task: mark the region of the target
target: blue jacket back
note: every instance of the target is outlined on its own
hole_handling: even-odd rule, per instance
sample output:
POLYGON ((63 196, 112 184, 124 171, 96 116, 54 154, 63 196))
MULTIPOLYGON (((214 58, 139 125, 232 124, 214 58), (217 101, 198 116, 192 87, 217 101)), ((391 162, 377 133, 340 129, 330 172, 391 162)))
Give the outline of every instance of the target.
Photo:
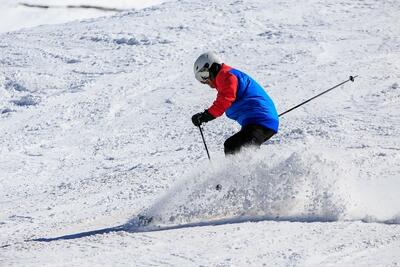
POLYGON ((229 72, 237 77, 238 83, 235 101, 232 104, 225 112, 228 118, 235 120, 242 126, 253 124, 260 125, 273 130, 273 131, 278 132, 279 124, 279 118, 274 104, 272 100, 261 86, 247 74, 235 69, 231 69, 229 72))

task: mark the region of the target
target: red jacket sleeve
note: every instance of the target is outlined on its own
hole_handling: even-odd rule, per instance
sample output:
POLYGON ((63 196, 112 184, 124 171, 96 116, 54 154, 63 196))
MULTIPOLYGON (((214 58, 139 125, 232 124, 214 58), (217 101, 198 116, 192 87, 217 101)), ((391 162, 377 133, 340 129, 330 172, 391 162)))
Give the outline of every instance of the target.
POLYGON ((217 97, 212 106, 207 110, 212 116, 217 117, 221 116, 231 105, 235 100, 237 91, 238 81, 236 76, 228 72, 222 72, 217 75, 215 83, 216 84, 216 88, 218 92, 217 97))

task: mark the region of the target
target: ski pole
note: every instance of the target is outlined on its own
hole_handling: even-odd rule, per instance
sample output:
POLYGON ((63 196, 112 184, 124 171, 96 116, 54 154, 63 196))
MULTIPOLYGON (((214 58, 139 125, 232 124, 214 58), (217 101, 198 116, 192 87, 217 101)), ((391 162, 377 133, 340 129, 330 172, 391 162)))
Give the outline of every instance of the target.
POLYGON ((354 76, 350 76, 348 80, 342 82, 323 92, 301 103, 280 114, 278 115, 279 117, 282 116, 287 113, 301 106, 318 97, 340 86, 350 81, 354 82, 354 79, 359 76, 358 75, 354 76))
POLYGON ((204 145, 207 153, 208 159, 211 161, 210 155, 207 147, 203 133, 201 126, 198 126, 201 134, 204 145))
MULTIPOLYGON (((205 140, 201 126, 198 126, 201 134, 202 138, 207 154, 209 160, 212 164, 210 156, 205 140)), ((217 184, 215 187, 215 188, 217 191, 221 191, 222 190, 222 186, 221 184, 217 184)))

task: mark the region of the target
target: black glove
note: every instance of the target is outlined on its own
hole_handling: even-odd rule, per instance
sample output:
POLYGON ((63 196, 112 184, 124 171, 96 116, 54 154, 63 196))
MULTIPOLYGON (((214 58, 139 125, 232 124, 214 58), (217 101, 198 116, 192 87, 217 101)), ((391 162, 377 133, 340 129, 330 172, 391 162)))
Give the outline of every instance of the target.
POLYGON ((201 112, 196 114, 192 116, 192 121, 195 126, 200 126, 201 124, 212 120, 216 118, 210 114, 206 109, 204 112, 201 112))

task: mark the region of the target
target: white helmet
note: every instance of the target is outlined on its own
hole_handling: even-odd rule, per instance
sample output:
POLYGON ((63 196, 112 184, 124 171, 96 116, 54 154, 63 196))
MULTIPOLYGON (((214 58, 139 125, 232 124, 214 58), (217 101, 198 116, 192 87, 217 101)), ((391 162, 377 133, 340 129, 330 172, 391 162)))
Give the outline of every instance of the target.
POLYGON ((194 64, 194 70, 195 78, 199 81, 203 83, 210 77, 209 70, 209 69, 213 63, 223 64, 221 60, 215 53, 211 52, 206 52, 198 57, 194 64))

